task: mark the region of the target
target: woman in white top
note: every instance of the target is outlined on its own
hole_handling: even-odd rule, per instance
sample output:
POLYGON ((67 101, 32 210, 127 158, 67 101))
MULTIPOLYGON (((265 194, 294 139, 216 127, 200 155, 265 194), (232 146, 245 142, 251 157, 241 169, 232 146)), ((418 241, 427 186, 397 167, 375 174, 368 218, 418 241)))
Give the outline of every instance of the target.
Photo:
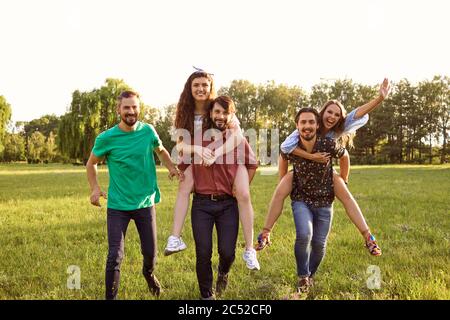
MULTIPOLYGON (((201 131, 202 118, 208 103, 214 99, 216 95, 212 75, 199 69, 190 75, 186 82, 177 105, 175 123, 175 128, 185 130, 189 137, 193 137, 196 129, 201 131)), ((249 177, 245 165, 239 165, 233 186, 239 209, 239 214, 243 229, 244 238, 246 247, 243 256, 248 268, 254 270, 259 270, 260 268, 253 245, 253 223, 254 213, 251 201, 249 187, 249 177)), ((180 182, 174 210, 174 218, 172 231, 165 250, 165 256, 186 249, 186 245, 182 240, 181 235, 189 204, 190 194, 193 189, 194 183, 191 164, 182 164, 178 167, 184 171, 184 180, 180 182)), ((238 119, 234 117, 229 127, 237 139, 228 139, 224 145, 213 152, 209 149, 180 138, 177 143, 177 150, 185 156, 194 156, 191 158, 200 158, 205 165, 211 165, 218 158, 237 147, 243 138, 238 119)))

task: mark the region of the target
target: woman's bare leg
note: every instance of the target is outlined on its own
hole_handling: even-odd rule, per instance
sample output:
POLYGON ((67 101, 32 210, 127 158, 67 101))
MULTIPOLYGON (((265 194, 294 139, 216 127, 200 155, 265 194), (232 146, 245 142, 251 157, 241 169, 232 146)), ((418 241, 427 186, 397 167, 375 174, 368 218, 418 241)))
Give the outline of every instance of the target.
POLYGON ((334 173, 333 175, 334 187, 335 194, 344 206, 345 209, 348 216, 358 229, 363 237, 367 248, 370 254, 374 256, 381 256, 382 253, 380 247, 379 247, 375 238, 371 233, 369 228, 361 211, 356 201, 348 189, 343 180, 338 174, 334 173))
POLYGON ((171 236, 169 236, 167 244, 164 253, 165 255, 169 255, 186 249, 186 245, 181 238, 181 234, 187 213, 189 205, 190 194, 193 189, 194 183, 193 177, 192 166, 189 166, 184 172, 184 180, 180 181, 174 210, 174 216, 171 236))
POLYGON ((364 239, 367 239, 367 236, 371 233, 360 208, 356 201, 347 187, 343 180, 338 174, 333 173, 334 190, 336 197, 340 200, 344 207, 346 211, 347 215, 354 224, 357 227, 364 239))
POLYGON ((293 173, 294 172, 290 171, 281 179, 276 188, 273 195, 270 203, 268 212, 266 218, 264 227, 270 231, 271 231, 275 223, 281 214, 283 209, 285 199, 289 196, 292 190, 293 177, 293 173))
POLYGON ((255 249, 253 247, 253 231, 254 213, 251 201, 248 172, 245 165, 239 165, 233 186, 236 199, 237 199, 239 210, 239 215, 242 226, 245 243, 245 250, 243 254, 243 258, 246 263, 247 268, 254 270, 259 270, 260 266, 257 258, 255 249))
POLYGON ((193 190, 194 182, 193 177, 192 166, 189 166, 184 172, 184 180, 180 182, 174 209, 174 217, 172 229, 172 235, 180 238, 189 206, 190 194, 193 190))
POLYGON ((250 193, 249 178, 247 170, 245 165, 239 165, 234 182, 235 196, 237 200, 239 208, 239 213, 240 219, 243 229, 246 250, 253 249, 253 235, 254 211, 252 206, 250 193))
POLYGON ((281 179, 276 188, 273 195, 270 203, 263 230, 261 232, 258 236, 258 244, 256 248, 257 250, 261 250, 271 243, 270 238, 270 233, 273 228, 275 223, 281 214, 283 209, 284 204, 284 200, 288 197, 292 190, 293 172, 287 172, 287 161, 286 166, 284 173, 280 177, 281 179))

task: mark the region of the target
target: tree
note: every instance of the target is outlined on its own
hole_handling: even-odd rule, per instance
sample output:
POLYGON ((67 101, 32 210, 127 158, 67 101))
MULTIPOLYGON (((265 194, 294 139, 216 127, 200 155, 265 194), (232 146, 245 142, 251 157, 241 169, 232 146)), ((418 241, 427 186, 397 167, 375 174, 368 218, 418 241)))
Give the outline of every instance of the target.
POLYGON ((346 108, 348 112, 354 109, 360 105, 362 101, 358 97, 358 86, 350 79, 346 79, 342 80, 336 80, 330 88, 329 94, 331 97, 331 99, 335 99, 340 101, 346 108))
POLYGON ((25 151, 25 141, 24 137, 20 134, 9 134, 7 133, 5 137, 5 147, 3 151, 2 160, 3 162, 7 162, 22 161, 26 160, 25 151))
POLYGON ((24 122, 24 130, 26 137, 30 137, 33 132, 37 131, 41 132, 44 136, 48 137, 52 131, 56 135, 60 119, 57 115, 52 114, 50 115, 45 115, 37 119, 32 120, 28 122, 24 122))
MULTIPOLYGON (((172 133, 174 128, 173 126, 175 115, 176 107, 175 103, 171 105, 167 106, 162 110, 151 109, 157 111, 157 116, 153 117, 154 121, 152 123, 146 119, 145 121, 153 124, 164 146, 170 154, 175 146, 176 142, 172 140, 172 133)), ((157 161, 160 159, 156 159, 157 161)))
MULTIPOLYGON (((123 80, 113 79, 106 79, 105 84, 99 89, 94 89, 88 92, 81 92, 77 90, 73 92, 70 106, 67 113, 61 117, 61 121, 58 128, 58 134, 57 145, 62 154, 75 161, 81 161, 85 164, 89 157, 96 138, 98 134, 114 126, 119 122, 119 118, 117 114, 117 98, 123 90, 133 90, 123 80)), ((149 117, 153 114, 150 107, 146 106, 141 100, 141 112, 139 120, 144 120, 145 116, 149 117)))
POLYGON ((84 94, 77 90, 73 92, 71 104, 69 110, 66 114, 61 117, 61 121, 58 130, 58 147, 61 151, 63 155, 67 155, 70 159, 80 159, 82 154, 80 151, 80 145, 82 140, 84 127, 82 121, 81 107, 83 96, 84 94))
MULTIPOLYGON (((352 152, 359 163, 387 162, 392 163, 433 161, 433 157, 439 156, 441 163, 448 161, 447 149, 450 120, 450 78, 446 76, 436 76, 430 81, 426 80, 415 85, 404 79, 393 85, 392 94, 383 101, 383 105, 371 112, 368 123, 359 129, 354 141, 355 148, 352 152)), ((66 114, 59 118, 54 115, 47 115, 29 122, 16 122, 16 131, 21 133, 22 137, 14 135, 5 135, 6 127, 11 116, 11 109, 3 97, 0 97, 0 151, 6 144, 8 148, 0 158, 4 161, 15 161, 23 158, 20 145, 25 144, 25 153, 30 162, 53 161, 59 157, 58 152, 69 160, 86 162, 92 149, 95 139, 99 133, 112 127, 119 122, 116 100, 121 91, 132 89, 122 80, 108 78, 100 88, 84 92, 75 89, 72 95, 72 100, 66 114)), ((310 95, 306 94, 300 87, 277 84, 273 81, 256 85, 246 80, 233 80, 229 86, 220 88, 217 93, 230 96, 235 102, 237 109, 237 116, 244 130, 253 129, 278 129, 280 143, 294 128, 293 117, 299 107, 310 106, 320 108, 327 100, 336 99, 342 102, 348 112, 374 98, 378 92, 378 87, 363 85, 344 79, 331 82, 322 82, 313 86, 310 95)), ((153 108, 141 102, 141 113, 138 120, 153 124, 166 148, 171 151, 175 144, 171 136, 176 105, 169 105, 162 109, 153 108)))
POLYGON ((329 85, 326 83, 322 82, 320 83, 312 86, 310 97, 310 106, 315 108, 319 110, 327 101, 331 99, 331 89, 329 85))
POLYGON ((295 128, 294 118, 297 110, 302 106, 306 106, 308 103, 308 99, 306 93, 300 88, 296 86, 290 87, 284 84, 276 85, 273 81, 268 83, 260 88, 259 97, 261 114, 260 121, 261 122, 260 126, 268 129, 277 128, 279 131, 279 138, 282 142, 295 128))
POLYGON ((49 135, 46 139, 45 147, 44 148, 42 154, 42 158, 44 162, 53 162, 57 155, 57 149, 55 135, 51 131, 49 135))
MULTIPOLYGON (((58 127, 61 120, 57 115, 52 114, 50 115, 45 115, 37 119, 34 119, 28 122, 20 122, 16 123, 16 128, 22 126, 23 126, 23 132, 25 143, 26 154, 28 154, 29 148, 28 143, 29 139, 34 132, 41 132, 48 140, 52 133, 54 139, 57 134, 58 127)), ((53 155, 52 159, 55 157, 53 155)))
POLYGON ((27 157, 28 163, 40 163, 44 161, 45 155, 46 144, 45 137, 41 132, 37 131, 33 133, 32 134, 28 140, 28 152, 27 157))
POLYGON ((4 148, 4 139, 6 134, 6 130, 9 122, 11 118, 11 107, 10 105, 3 96, 0 96, 0 154, 1 154, 4 148))
POLYGON ((433 160, 433 143, 439 131, 438 126, 438 119, 437 115, 440 113, 439 106, 439 93, 438 95, 439 87, 432 81, 421 81, 418 86, 418 101, 422 110, 423 120, 423 124, 424 138, 428 140, 428 158, 430 165, 433 160))
POLYGON ((387 142, 383 149, 388 155, 391 163, 401 163, 404 161, 403 154, 404 156, 405 141, 407 125, 406 110, 412 101, 412 88, 410 83, 405 78, 398 83, 392 86, 392 91, 390 96, 385 102, 384 110, 391 114, 391 121, 387 125, 387 142))
POLYGON ((447 76, 435 76, 433 79, 433 83, 436 87, 437 91, 438 102, 437 115, 438 122, 437 126, 442 139, 442 143, 441 158, 440 160, 441 164, 447 162, 447 139, 450 128, 450 78, 447 76))
POLYGON ((233 80, 229 87, 222 87, 218 92, 219 95, 226 95, 230 97, 234 102, 236 106, 237 111, 236 115, 239 120, 241 124, 241 128, 246 129, 252 128, 256 130, 258 129, 258 113, 260 113, 259 106, 258 90, 257 86, 253 84, 247 80, 233 80))

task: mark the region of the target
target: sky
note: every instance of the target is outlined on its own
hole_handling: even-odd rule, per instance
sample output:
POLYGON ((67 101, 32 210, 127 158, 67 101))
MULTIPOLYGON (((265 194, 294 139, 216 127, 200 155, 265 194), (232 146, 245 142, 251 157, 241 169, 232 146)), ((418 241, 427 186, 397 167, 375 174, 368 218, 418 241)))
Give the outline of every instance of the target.
POLYGON ((0 92, 12 106, 12 121, 28 121, 47 114, 63 115, 70 105, 72 91, 77 90, 87 91, 101 87, 107 77, 122 79, 141 94, 142 100, 153 107, 162 107, 177 102, 187 78, 196 66, 213 73, 217 87, 229 85, 233 79, 247 79, 255 84, 273 80, 277 83, 302 86, 307 92, 316 82, 347 78, 361 83, 373 85, 381 82, 384 77, 397 81, 404 77, 415 83, 439 75, 450 75, 450 18, 450 0, 308 0, 198 0, 194 1, 172 0, 159 1, 141 0, 14 0, 0 0, 0 92))

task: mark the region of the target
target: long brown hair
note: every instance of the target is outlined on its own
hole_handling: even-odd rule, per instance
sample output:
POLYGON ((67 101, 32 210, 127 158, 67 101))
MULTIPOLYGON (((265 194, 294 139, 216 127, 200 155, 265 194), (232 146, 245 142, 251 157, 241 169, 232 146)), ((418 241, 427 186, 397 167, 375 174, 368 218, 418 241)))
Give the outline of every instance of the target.
POLYGON ((215 98, 216 93, 215 92, 214 83, 213 79, 210 74, 204 71, 196 71, 190 75, 186 82, 177 104, 174 125, 175 129, 180 129, 180 128, 188 130, 192 136, 194 129, 194 120, 195 102, 194 98, 192 94, 192 90, 191 86, 194 79, 203 77, 208 79, 210 83, 210 95, 206 103, 215 98))
POLYGON ((230 114, 235 113, 236 109, 235 105, 233 101, 230 97, 226 96, 220 96, 209 102, 208 106, 205 112, 205 116, 203 118, 203 126, 202 124, 203 130, 211 129, 213 122, 211 118, 210 114, 215 104, 217 103, 221 106, 230 114))
POLYGON ((341 116, 337 123, 329 130, 332 131, 335 133, 336 140, 338 145, 342 147, 346 147, 347 146, 351 148, 353 147, 353 140, 356 133, 346 134, 342 134, 345 129, 345 124, 347 113, 342 103, 337 100, 332 99, 326 102, 321 108, 319 113, 320 115, 320 122, 319 131, 323 136, 324 132, 324 128, 323 121, 325 112, 328 106, 333 104, 338 106, 341 112, 341 116))

